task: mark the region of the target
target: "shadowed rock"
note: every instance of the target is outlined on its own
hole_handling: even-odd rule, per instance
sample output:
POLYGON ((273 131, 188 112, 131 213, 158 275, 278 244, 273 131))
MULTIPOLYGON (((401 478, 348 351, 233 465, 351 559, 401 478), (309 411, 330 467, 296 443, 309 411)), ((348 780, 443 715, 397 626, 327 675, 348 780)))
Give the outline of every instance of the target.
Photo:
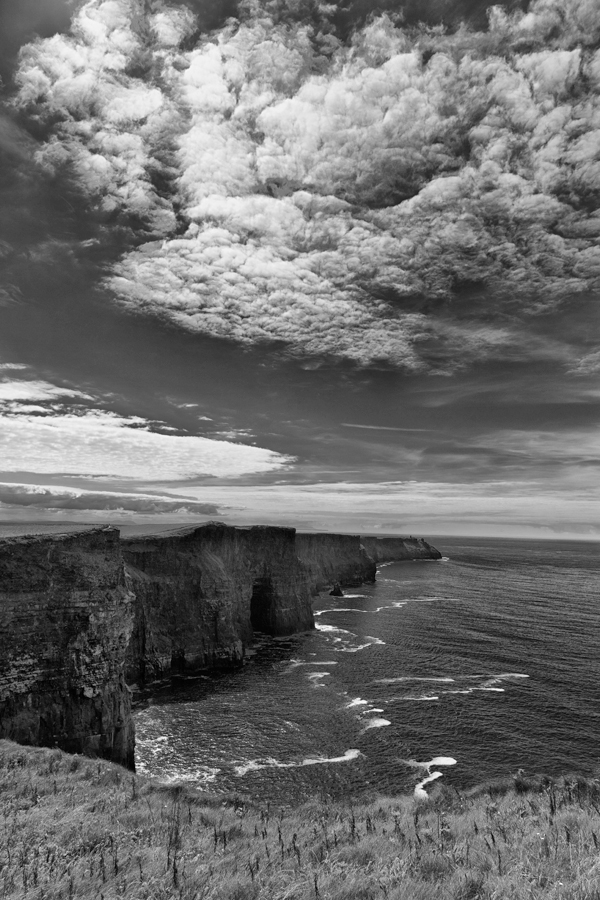
POLYGON ((124 681, 124 659, 133 624, 133 595, 127 590, 117 528, 107 527, 67 534, 31 535, 0 540, 0 736, 25 744, 59 747, 66 751, 98 755, 134 768, 134 737, 130 693, 124 681))
POLYGON ((135 628, 128 653, 127 670, 129 680, 142 684, 174 675, 242 663, 245 647, 256 630, 273 635, 286 635, 314 627, 307 575, 296 555, 294 529, 266 526, 243 528, 217 523, 123 540, 122 547, 130 585, 136 596, 135 628))
POLYGON ((297 533, 296 538, 296 545, 298 556, 308 571, 314 593, 329 588, 337 582, 342 586, 353 586, 375 581, 376 565, 361 545, 361 539, 355 535, 347 535, 323 533, 297 533))

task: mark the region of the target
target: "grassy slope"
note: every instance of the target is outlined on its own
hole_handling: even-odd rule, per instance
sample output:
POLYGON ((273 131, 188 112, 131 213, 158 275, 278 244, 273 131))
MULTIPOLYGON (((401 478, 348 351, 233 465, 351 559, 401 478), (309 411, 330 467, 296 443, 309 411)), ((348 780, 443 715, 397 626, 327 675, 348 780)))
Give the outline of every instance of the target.
POLYGON ((38 748, 25 748, 0 740, 0 898, 76 898, 144 900, 251 900, 255 898, 330 900, 382 900, 506 898, 559 898, 569 900, 600 899, 600 784, 583 782, 548 786, 534 793, 483 794, 468 798, 442 789, 429 803, 417 805, 412 798, 382 799, 368 805, 312 803, 292 813, 244 804, 240 798, 203 794, 187 788, 162 786, 109 763, 38 748))

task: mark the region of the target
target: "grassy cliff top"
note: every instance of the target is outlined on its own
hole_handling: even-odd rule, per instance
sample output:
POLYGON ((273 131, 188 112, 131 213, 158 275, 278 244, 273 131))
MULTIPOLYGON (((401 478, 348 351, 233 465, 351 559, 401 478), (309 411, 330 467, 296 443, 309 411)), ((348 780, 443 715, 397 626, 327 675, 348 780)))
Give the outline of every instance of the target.
POLYGON ((464 796, 437 787, 428 803, 418 803, 411 798, 382 798, 370 804, 311 803, 292 812, 249 804, 240 797, 204 794, 187 787, 161 785, 106 762, 0 741, 1 838, 0 843, 0 897, 34 900, 71 900, 75 898, 146 900, 340 900, 466 900, 506 898, 554 898, 562 900, 598 900, 600 879, 600 783, 571 779, 558 783, 538 782, 536 792, 526 792, 518 779, 510 792, 464 796))

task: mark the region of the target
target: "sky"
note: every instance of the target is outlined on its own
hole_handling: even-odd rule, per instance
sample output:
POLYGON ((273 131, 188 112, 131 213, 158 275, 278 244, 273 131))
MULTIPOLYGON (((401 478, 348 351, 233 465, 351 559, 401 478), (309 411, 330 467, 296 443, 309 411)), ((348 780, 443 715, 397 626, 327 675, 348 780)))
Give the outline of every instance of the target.
POLYGON ((185 524, 210 520, 360 533, 600 539, 600 303, 600 11, 596 0, 521 0, 496 6, 477 0, 186 0, 0 0, 0 522, 185 524))

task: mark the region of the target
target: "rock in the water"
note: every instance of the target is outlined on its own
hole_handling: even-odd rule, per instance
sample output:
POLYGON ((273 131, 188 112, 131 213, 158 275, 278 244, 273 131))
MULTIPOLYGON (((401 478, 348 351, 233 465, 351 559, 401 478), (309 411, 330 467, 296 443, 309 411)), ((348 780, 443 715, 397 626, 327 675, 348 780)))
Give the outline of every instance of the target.
POLYGON ((333 588, 329 593, 331 596, 342 597, 344 596, 343 592, 338 582, 336 582, 333 588))

